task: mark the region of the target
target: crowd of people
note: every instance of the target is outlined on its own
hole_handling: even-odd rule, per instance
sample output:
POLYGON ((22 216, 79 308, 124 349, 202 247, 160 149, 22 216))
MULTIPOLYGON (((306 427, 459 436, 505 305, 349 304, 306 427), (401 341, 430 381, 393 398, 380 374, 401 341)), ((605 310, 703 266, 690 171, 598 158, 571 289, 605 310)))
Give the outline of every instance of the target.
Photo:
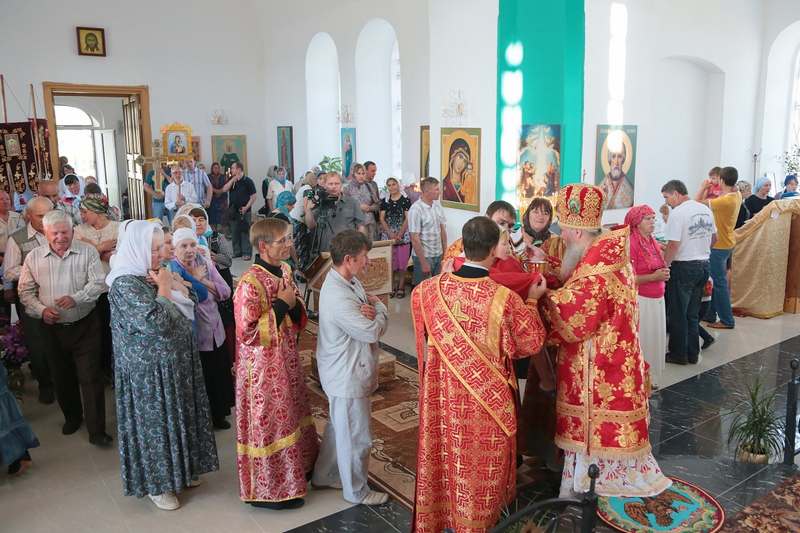
MULTIPOLYGON (((715 340, 701 325, 720 330, 734 329, 727 274, 736 242, 734 228, 769 203, 770 183, 761 179, 748 197, 734 167, 714 168, 693 198, 681 180, 663 184, 663 232, 657 231, 657 211, 648 205, 632 206, 621 225, 603 228, 604 192, 599 186, 569 185, 559 190, 556 202, 536 197, 518 219, 515 207, 499 199, 463 226, 461 236, 449 245, 439 180, 423 177, 417 190, 388 177, 385 191, 378 190, 375 163, 354 164, 346 184, 338 172, 309 171, 295 184, 276 166, 262 188, 265 205, 253 223, 257 189, 238 161, 226 169, 214 162, 210 176, 192 160, 160 168, 145 178, 153 219, 120 221, 97 185, 68 172, 61 181, 42 181, 22 216, 12 210, 9 194, 0 191, 0 232, 6 317, 14 304, 23 327, 41 403, 57 403, 64 416, 63 435, 75 434, 85 423, 91 445, 111 446, 105 418, 105 385, 113 382, 123 493, 151 499, 160 510, 178 509, 180 492, 200 485, 202 475, 220 468, 214 430, 225 431, 234 408, 240 498, 252 506, 287 510, 301 506, 310 486, 340 490, 348 502, 379 506, 389 498, 366 483, 371 448, 370 397, 378 385, 377 346, 389 323, 388 307, 361 285, 373 239, 393 240, 391 297, 403 299, 409 262, 414 266, 411 308, 420 371, 419 430, 414 528, 417 532, 490 528, 514 493, 518 454, 539 456, 544 466, 561 472, 561 496, 588 491, 590 464, 599 465, 598 494, 653 497, 670 486, 650 451, 648 393, 658 387, 666 364, 695 364, 715 340), (316 358, 321 386, 328 398, 329 422, 318 441, 297 346, 309 316, 298 285, 303 269, 324 251, 333 263, 320 292, 316 358), (252 262, 235 286, 231 268, 236 256, 252 262), (517 431, 523 424, 538 428, 534 433, 517 431)), ((14 474, 25 469, 38 442, 5 388, 5 372, 0 377, 0 421, 15 431, 0 427, 0 457, 14 474)), ((797 178, 787 176, 783 199, 797 195, 797 178)))

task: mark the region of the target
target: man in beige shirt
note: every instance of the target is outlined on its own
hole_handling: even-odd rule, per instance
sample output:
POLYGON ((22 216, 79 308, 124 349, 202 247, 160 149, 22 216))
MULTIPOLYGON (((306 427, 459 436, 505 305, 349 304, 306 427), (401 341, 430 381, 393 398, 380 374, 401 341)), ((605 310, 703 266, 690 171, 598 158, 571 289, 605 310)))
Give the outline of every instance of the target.
POLYGON ((68 435, 77 432, 85 416, 91 443, 98 446, 109 446, 113 439, 105 432, 105 403, 101 367, 100 323, 94 308, 99 297, 105 288, 103 271, 99 255, 93 246, 73 239, 72 221, 68 214, 54 209, 45 215, 43 222, 48 245, 35 248, 25 259, 20 277, 19 294, 27 314, 43 322, 43 333, 48 346, 46 351, 55 384, 56 396, 65 418, 62 434, 68 435))
POLYGON ((25 214, 27 224, 13 232, 8 237, 4 251, 3 267, 4 301, 9 304, 14 303, 25 333, 24 338, 30 355, 31 371, 39 386, 39 401, 44 404, 51 404, 55 401, 54 386, 46 355, 46 347, 41 329, 41 321, 33 318, 26 313, 17 295, 17 284, 24 259, 31 251, 40 246, 48 244, 44 235, 43 216, 54 207, 51 201, 43 197, 36 197, 28 202, 25 214))

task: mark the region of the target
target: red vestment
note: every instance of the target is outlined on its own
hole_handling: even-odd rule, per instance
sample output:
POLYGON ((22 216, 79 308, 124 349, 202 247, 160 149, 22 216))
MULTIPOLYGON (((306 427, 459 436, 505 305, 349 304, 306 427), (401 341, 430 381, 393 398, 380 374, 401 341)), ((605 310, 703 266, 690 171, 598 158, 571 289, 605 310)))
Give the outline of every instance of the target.
MULTIPOLYGON (((307 318, 304 307, 300 324, 293 323, 287 313, 278 327, 272 305, 279 287, 280 279, 258 265, 253 265, 241 278, 234 296, 237 354, 235 365, 236 386, 237 458, 241 500, 277 502, 305 496, 307 489, 306 474, 312 470, 318 451, 318 441, 310 410, 304 377, 297 349, 297 335, 305 326, 307 318)), ((283 281, 294 285, 290 268, 283 264, 283 281)), ((295 286, 297 302, 302 306, 302 299, 295 286)))
POLYGON ((513 499, 515 492, 516 470, 517 394, 512 359, 535 355, 543 344, 545 333, 537 309, 527 305, 516 294, 487 277, 468 279, 448 273, 425 281, 414 290, 411 303, 420 369, 419 435, 413 531, 439 533, 445 528, 452 528, 458 533, 484 531, 495 523, 503 506, 513 499))
MULTIPOLYGON (((550 326, 550 341, 558 343, 556 422, 556 444, 568 454, 563 481, 576 481, 576 486, 589 488, 585 472, 588 460, 603 464, 596 491, 602 495, 650 496, 669 486, 669 480, 662 475, 652 457, 648 429, 649 412, 645 365, 639 344, 637 290, 628 250, 629 227, 622 229, 606 232, 595 240, 562 288, 551 292, 542 300, 544 316, 550 326), (629 478, 619 477, 619 472, 628 472, 629 478)), ((562 495, 566 486, 562 481, 562 495)))
MULTIPOLYGON (((539 282, 541 275, 537 272, 526 272, 518 259, 512 256, 510 256, 505 259, 496 259, 495 262, 489 270, 489 277, 499 284, 515 292, 523 299, 527 298, 530 286, 539 282)), ((465 257, 455 257, 453 260, 453 268, 456 272, 465 262, 465 257)))

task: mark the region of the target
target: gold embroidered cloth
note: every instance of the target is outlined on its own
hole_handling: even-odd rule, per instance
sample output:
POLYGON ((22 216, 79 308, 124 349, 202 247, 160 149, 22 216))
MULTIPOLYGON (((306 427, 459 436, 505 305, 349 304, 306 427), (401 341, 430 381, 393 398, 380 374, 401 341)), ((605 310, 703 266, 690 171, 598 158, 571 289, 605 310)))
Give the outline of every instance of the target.
POLYGON ((736 231, 736 246, 733 253, 732 266, 732 305, 736 314, 765 318, 770 318, 783 313, 785 303, 790 303, 792 296, 797 302, 800 259, 800 225, 796 224, 794 234, 792 219, 800 219, 800 199, 789 199, 771 202, 743 226, 736 231), (794 268, 789 268, 790 256, 793 260, 794 268))
POLYGON ((544 317, 550 326, 550 341, 559 345, 557 368, 556 444, 562 449, 604 457, 638 457, 650 452, 648 429, 648 408, 645 381, 645 366, 638 339, 638 312, 635 279, 628 253, 629 227, 604 233, 594 242, 563 287, 550 293, 542 300, 544 317))
MULTIPOLYGON (((310 410, 304 376, 297 349, 297 334, 305 327, 306 315, 303 309, 301 324, 294 324, 287 314, 278 327, 272 306, 281 280, 258 265, 254 265, 241 277, 234 296, 236 327, 236 359, 235 366, 236 388, 237 462, 241 500, 277 502, 304 496, 307 491, 306 473, 312 470, 318 451, 318 441, 310 410)), ((291 269, 283 264, 283 281, 293 285, 291 269)), ((303 301, 295 287, 297 302, 303 301)))
POLYGON ((495 523, 502 507, 513 498, 516 478, 516 388, 512 359, 532 356, 541 349, 545 334, 537 310, 525 305, 520 297, 488 278, 468 279, 445 273, 424 282, 413 291, 411 304, 420 366, 419 437, 413 532, 438 533, 448 527, 459 533, 484 531, 495 523))

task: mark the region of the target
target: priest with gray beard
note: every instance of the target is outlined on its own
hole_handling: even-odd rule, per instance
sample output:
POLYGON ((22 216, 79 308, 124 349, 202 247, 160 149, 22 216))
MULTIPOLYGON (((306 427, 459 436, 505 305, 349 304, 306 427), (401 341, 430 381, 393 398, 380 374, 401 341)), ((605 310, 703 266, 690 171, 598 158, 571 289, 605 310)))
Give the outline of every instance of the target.
POLYGON ((565 280, 563 287, 550 292, 541 300, 543 315, 549 326, 549 341, 559 346, 555 444, 566 453, 560 496, 569 497, 589 490, 588 466, 595 464, 601 469, 595 490, 600 496, 651 497, 659 494, 671 485, 671 481, 663 475, 652 453, 648 433, 649 415, 645 365, 638 338, 638 307, 636 282, 628 251, 629 227, 603 232, 601 228, 604 195, 599 187, 578 184, 565 186, 560 192, 556 208, 562 239, 566 245, 561 274, 565 280))

